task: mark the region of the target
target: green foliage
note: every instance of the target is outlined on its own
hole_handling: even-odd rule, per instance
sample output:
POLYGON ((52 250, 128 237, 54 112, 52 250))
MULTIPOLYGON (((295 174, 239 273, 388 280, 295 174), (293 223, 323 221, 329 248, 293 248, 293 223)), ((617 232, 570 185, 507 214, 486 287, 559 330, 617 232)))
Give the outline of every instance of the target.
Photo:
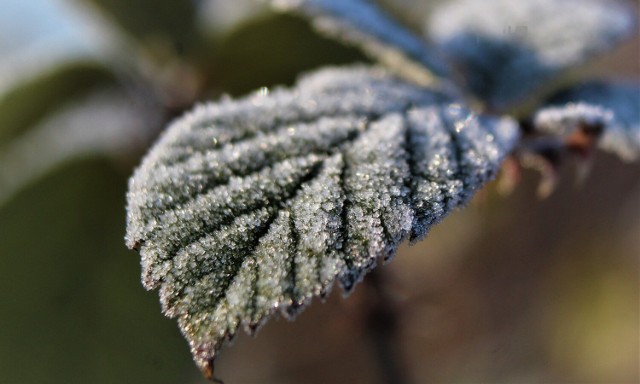
POLYGON ((95 62, 85 61, 69 63, 46 72, 19 84, 4 94, 0 94, 0 146, 14 138, 44 119, 48 115, 60 109, 66 105, 100 88, 115 84, 115 79, 109 70, 102 65, 95 62))
POLYGON ((126 186, 127 171, 113 169, 107 162, 87 159, 60 169, 24 191, 0 210, 0 300, 2 307, 0 342, 0 375, 6 383, 147 383, 182 383, 190 362, 180 337, 171 322, 158 316, 157 301, 140 289, 136 261, 121 243, 124 210, 119 209, 126 186))
POLYGON ((175 52, 182 53, 190 51, 198 40, 196 17, 196 1, 186 0, 182 1, 170 0, 82 0, 93 4, 103 11, 119 26, 143 44, 160 45, 160 49, 168 49, 175 52))
POLYGON ((200 54, 204 55, 198 61, 210 78, 209 81, 218 88, 233 95, 240 95, 260 87, 287 84, 292 84, 299 73, 329 64, 342 64, 366 61, 365 57, 357 49, 346 47, 333 40, 322 37, 313 31, 305 20, 290 15, 269 13, 241 24, 232 30, 216 39, 212 46, 200 54), (265 36, 269 37, 265 43, 265 36))

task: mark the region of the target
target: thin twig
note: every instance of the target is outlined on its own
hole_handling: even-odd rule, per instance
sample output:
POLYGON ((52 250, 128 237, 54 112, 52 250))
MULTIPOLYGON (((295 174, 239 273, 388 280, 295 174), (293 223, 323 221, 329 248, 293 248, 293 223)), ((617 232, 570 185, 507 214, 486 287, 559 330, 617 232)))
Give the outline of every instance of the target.
POLYGON ((380 384, 409 384, 402 354, 398 345, 398 315, 397 310, 385 286, 385 273, 378 268, 371 272, 364 281, 367 293, 366 303, 367 307, 366 320, 367 331, 369 335, 381 374, 380 384))

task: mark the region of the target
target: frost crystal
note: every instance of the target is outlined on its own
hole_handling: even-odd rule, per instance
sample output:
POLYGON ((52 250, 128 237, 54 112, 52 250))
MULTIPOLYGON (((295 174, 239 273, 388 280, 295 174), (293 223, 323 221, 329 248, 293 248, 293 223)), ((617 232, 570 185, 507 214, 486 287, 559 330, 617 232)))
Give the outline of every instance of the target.
POLYGON ((430 19, 427 27, 428 33, 452 59, 460 65, 468 79, 469 86, 475 94, 486 100, 494 107, 501 108, 520 101, 560 72, 585 62, 590 56, 611 48, 616 43, 634 31, 634 12, 617 2, 594 0, 538 0, 522 1, 500 0, 460 0, 447 4, 436 10, 430 19))
POLYGON ((431 74, 446 77, 448 73, 448 67, 433 51, 424 39, 414 34, 393 19, 372 0, 269 0, 276 8, 297 11, 307 15, 320 30, 330 35, 359 46, 368 54, 379 60, 387 66, 425 84, 432 81, 431 74))
POLYGON ((494 176, 503 157, 512 147, 519 134, 514 121, 478 116, 441 93, 403 82, 381 69, 359 67, 347 69, 326 69, 303 78, 294 89, 260 92, 243 99, 200 106, 171 125, 129 181, 127 246, 141 250, 144 287, 159 288, 164 312, 177 319, 200 368, 210 377, 216 351, 243 326, 251 332, 277 311, 290 318, 315 297, 327 295, 336 279, 348 292, 380 258, 390 259, 403 239, 420 240, 430 228, 454 208, 465 203, 479 187, 494 176))
POLYGON ((602 149, 616 154, 625 160, 632 161, 640 158, 640 86, 627 84, 612 84, 601 82, 590 82, 562 92, 553 97, 548 106, 537 113, 536 124, 551 133, 565 133, 573 128, 577 121, 590 122, 602 125, 605 131, 599 145, 602 149))

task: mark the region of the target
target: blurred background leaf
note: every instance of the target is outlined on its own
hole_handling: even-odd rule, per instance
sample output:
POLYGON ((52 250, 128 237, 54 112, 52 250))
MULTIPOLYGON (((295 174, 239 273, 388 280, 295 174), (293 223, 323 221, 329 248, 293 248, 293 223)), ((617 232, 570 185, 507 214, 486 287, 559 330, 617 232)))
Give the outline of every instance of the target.
POLYGON ((98 89, 106 86, 115 84, 115 78, 109 70, 99 63, 87 61, 77 61, 63 64, 18 84, 13 88, 0 95, 0 147, 43 119, 49 114, 98 89))
POLYGON ((126 161, 132 154, 145 148, 150 138, 156 133, 159 111, 138 104, 128 95, 114 90, 97 92, 78 102, 67 107, 58 109, 44 122, 33 127, 0 149, 0 206, 23 188, 48 172, 70 161, 87 156, 105 156, 121 162, 126 161))
POLYGON ((109 19, 137 40, 143 45, 155 46, 165 48, 180 54, 188 52, 196 45, 200 37, 198 33, 196 19, 197 14, 196 1, 192 0, 179 1, 171 0, 155 0, 151 3, 147 0, 80 0, 95 6, 106 14, 109 19))
POLYGON ((205 51, 201 60, 206 73, 210 74, 212 84, 230 94, 239 95, 252 91, 262 86, 291 85, 299 74, 326 65, 337 65, 356 62, 366 62, 364 55, 354 48, 347 47, 335 41, 316 34, 305 20, 294 16, 283 14, 266 13, 241 23, 219 37, 212 49, 205 51))
POLYGON ((25 191, 0 210, 0 292, 2 305, 1 328, 8 331, 0 333, 0 373, 5 383, 109 383, 126 382, 149 383, 180 383, 187 377, 191 363, 187 348, 173 323, 159 315, 157 299, 140 288, 137 260, 122 246, 124 212, 122 208, 128 170, 118 169, 103 161, 88 158, 60 169, 25 191))

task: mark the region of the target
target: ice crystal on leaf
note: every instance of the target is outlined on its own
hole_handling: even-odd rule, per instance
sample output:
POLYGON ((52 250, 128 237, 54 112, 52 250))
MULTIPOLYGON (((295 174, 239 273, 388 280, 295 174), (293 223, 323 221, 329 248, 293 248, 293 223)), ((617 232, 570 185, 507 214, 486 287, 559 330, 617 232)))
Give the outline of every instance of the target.
POLYGON ((430 228, 454 208, 467 202, 476 190, 495 175, 505 154, 509 152, 519 135, 513 120, 478 116, 446 94, 404 82, 380 68, 357 67, 325 70, 303 77, 294 88, 261 92, 239 100, 202 105, 172 124, 132 176, 128 198, 128 246, 141 250, 144 284, 148 289, 159 288, 164 312, 177 319, 200 368, 210 376, 214 357, 221 346, 242 326, 252 332, 270 316, 278 312, 289 318, 310 302, 313 297, 326 295, 337 279, 347 292, 375 265, 378 258, 391 258, 402 240, 422 238, 430 228))
POLYGON ((593 55, 612 48, 618 42, 634 32, 635 19, 632 11, 626 6, 614 1, 588 0, 547 0, 525 1, 495 0, 459 0, 442 5, 431 16, 427 25, 427 33, 464 72, 469 86, 474 93, 494 108, 500 109, 522 101, 564 71, 584 63, 593 55))

